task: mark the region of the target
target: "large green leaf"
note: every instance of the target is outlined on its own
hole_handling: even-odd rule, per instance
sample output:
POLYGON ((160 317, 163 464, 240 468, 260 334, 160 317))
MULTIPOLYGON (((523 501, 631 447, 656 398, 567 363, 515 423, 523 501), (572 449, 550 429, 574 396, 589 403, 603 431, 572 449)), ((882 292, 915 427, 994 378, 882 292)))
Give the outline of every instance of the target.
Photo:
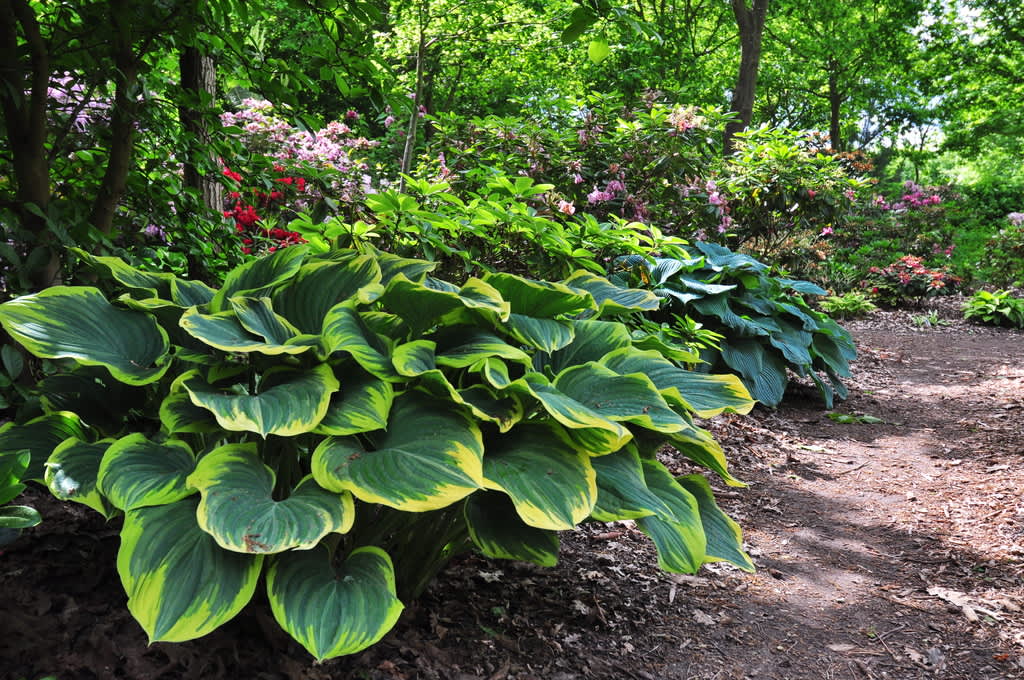
POLYGON ((105 278, 110 278, 127 287, 144 294, 145 297, 165 297, 169 295, 172 283, 176 279, 172 274, 148 272, 132 267, 117 257, 93 255, 79 248, 68 248, 105 278))
POLYGON ((331 396, 340 386, 329 365, 321 364, 311 369, 296 371, 284 370, 264 377, 265 384, 273 377, 273 385, 254 394, 241 394, 212 385, 197 375, 183 381, 182 385, 188 392, 193 403, 210 411, 222 428, 233 431, 251 431, 265 437, 269 434, 291 436, 313 431, 326 414, 331 396))
POLYGON ((649 378, 639 374, 621 375, 595 361, 565 369, 555 379, 553 387, 601 417, 612 421, 633 423, 649 429, 661 432, 677 432, 687 428, 690 424, 669 407, 649 378))
POLYGON ((489 443, 484 463, 484 473, 488 488, 504 491, 510 496, 520 517, 527 525, 541 529, 559 530, 570 529, 591 514, 597 497, 596 476, 588 455, 577 450, 549 426, 541 424, 521 424, 511 433, 497 436, 489 443))
MULTIPOLYGON (((208 315, 201 313, 195 308, 191 308, 181 316, 180 325, 188 334, 209 346, 228 352, 257 352, 268 355, 291 354, 300 354, 318 345, 319 337, 293 334, 283 337, 279 341, 257 336, 246 329, 234 311, 226 311, 208 315)), ((281 330, 279 337, 284 335, 284 325, 274 330, 281 330)), ((272 332, 272 328, 263 328, 268 334, 272 332)), ((233 302, 245 299, 234 298, 233 302)))
POLYGON ((744 487, 744 483, 736 479, 729 473, 726 456, 721 446, 711 433, 704 429, 691 425, 684 430, 666 435, 670 443, 682 454, 694 462, 707 468, 717 473, 725 483, 731 486, 744 487))
POLYGON ((199 281, 178 279, 176 278, 171 281, 171 298, 176 305, 185 308, 196 306, 202 306, 211 302, 216 293, 216 290, 199 281))
POLYGON ((591 464, 595 470, 598 490, 597 501, 591 516, 596 520, 606 522, 657 515, 663 517, 671 517, 671 510, 662 500, 648 489, 644 476, 641 460, 634 447, 630 445, 612 454, 591 458, 591 464))
POLYGON ((75 413, 57 412, 38 417, 20 425, 10 422, 0 426, 0 454, 17 453, 26 450, 30 452, 31 458, 22 479, 42 482, 44 478, 44 464, 57 446, 62 442, 70 438, 84 440, 88 438, 79 417, 75 413))
POLYGON ((77 366, 72 373, 59 373, 47 376, 36 385, 46 412, 66 411, 74 413, 93 428, 111 434, 118 433, 123 426, 124 416, 145 399, 144 387, 129 386, 115 379, 103 368, 96 366, 77 366))
POLYGON ((476 309, 490 314, 503 321, 508 318, 510 306, 493 287, 476 278, 469 279, 461 288, 454 291, 432 287, 426 282, 422 283, 410 281, 401 274, 392 279, 380 301, 387 310, 402 317, 416 335, 434 326, 446 316, 463 309, 476 309))
POLYGON ((168 336, 152 317, 142 312, 119 309, 111 305, 99 290, 94 288, 56 286, 0 305, 0 322, 10 335, 33 354, 42 358, 73 358, 83 364, 104 366, 117 380, 134 385, 146 384, 159 379, 169 367, 168 336))
MULTIPOLYGON (((172 392, 160 403, 159 414, 162 426, 171 434, 184 433, 207 433, 217 431, 220 427, 213 415, 209 410, 194 404, 188 392, 183 390, 178 392, 172 392)), ((186 375, 198 375, 198 372, 190 372, 186 375)))
POLYGON ((255 590, 264 556, 240 554, 221 549, 210 535, 199 528, 195 517, 199 498, 187 498, 171 504, 140 508, 126 512, 117 561, 117 569, 128 597, 128 608, 152 641, 180 642, 204 636, 235 616, 250 600, 255 590))
POLYGON ((490 273, 483 278, 488 284, 499 291, 502 297, 509 302, 513 313, 544 319, 549 319, 564 315, 573 316, 587 310, 596 310, 597 306, 589 293, 560 283, 537 281, 505 273, 490 273))
POLYGON ((705 562, 720 560, 727 561, 746 571, 754 572, 754 566, 749 556, 742 548, 742 532, 737 523, 720 510, 714 498, 713 493, 706 479, 700 475, 689 475, 677 478, 679 485, 693 496, 697 501, 702 524, 707 541, 705 562))
POLYGON ((330 492, 318 486, 309 475, 283 500, 274 500, 275 474, 256 454, 254 445, 229 444, 220 447, 203 457, 187 480, 189 486, 198 489, 202 496, 197 515, 199 526, 213 537, 221 547, 231 551, 247 553, 276 553, 291 549, 311 549, 328 533, 346 533, 354 522, 354 505, 350 494, 330 492))
POLYGON ((394 389, 391 384, 373 376, 357 367, 348 371, 340 380, 340 388, 332 397, 325 416, 316 429, 315 433, 340 436, 351 435, 385 428, 394 397, 394 389))
POLYGON ((163 505, 182 499, 194 493, 185 480, 195 467, 195 457, 190 447, 184 441, 168 440, 158 444, 150 441, 140 432, 119 439, 107 448, 99 467, 97 479, 98 488, 113 506, 126 511, 148 506, 163 505))
POLYGON ((574 329, 572 323, 567 321, 536 317, 512 312, 506 322, 494 321, 495 328, 506 332, 513 338, 523 343, 545 352, 553 352, 566 346, 571 343, 574 337, 574 329))
POLYGON ((456 368, 462 368, 474 365, 482 359, 490 357, 497 357, 526 365, 530 363, 529 355, 517 347, 509 344, 494 334, 471 326, 453 326, 442 329, 432 337, 436 344, 436 363, 441 366, 456 368))
POLYGON ((483 485, 482 459, 483 455, 482 435, 473 419, 452 404, 433 399, 423 393, 407 392, 395 400, 388 422, 388 430, 374 438, 374 446, 366 449, 357 438, 328 438, 314 451, 312 462, 313 475, 322 487, 335 491, 349 491, 363 501, 382 504, 409 512, 421 512, 442 508, 463 498, 483 485))
POLYGON ((108 518, 112 512, 110 505, 97 487, 97 481, 101 460, 112 441, 106 440, 95 443, 89 443, 72 438, 65 441, 55 448, 46 463, 45 480, 47 486, 55 497, 62 500, 78 502, 94 509, 108 518))
POLYGON ((583 270, 579 270, 563 281, 565 285, 583 290, 591 294, 598 306, 598 317, 607 313, 614 314, 619 314, 637 311, 655 311, 659 309, 661 301, 653 292, 647 290, 626 288, 617 285, 604 278, 583 270))
POLYGON ((382 273, 382 282, 385 286, 396 276, 401 275, 412 281, 422 281, 428 273, 436 269, 438 263, 428 261, 401 257, 387 252, 377 251, 376 257, 382 273))
POLYGON ((21 451, 0 453, 0 505, 6 504, 21 493, 26 487, 21 481, 28 466, 31 456, 30 451, 21 451))
POLYGON ((395 370, 390 357, 391 350, 386 341, 367 327, 353 303, 341 303, 332 308, 327 314, 323 324, 322 337, 323 353, 328 356, 338 351, 347 352, 370 374, 390 382, 403 382, 404 380, 395 370))
POLYGON ((557 564, 559 543, 558 532, 533 527, 524 523, 516 513, 515 506, 506 494, 494 491, 475 493, 466 499, 465 514, 467 526, 471 539, 481 553, 491 558, 527 561, 543 566, 553 566, 557 564))
POLYGON ((747 414, 753 407, 755 402, 739 378, 733 374, 711 375, 681 369, 654 351, 640 351, 625 349, 609 354, 600 363, 621 375, 642 374, 647 376, 667 400, 692 411, 699 417, 710 418, 725 411, 747 414))
POLYGON ((276 287, 296 275, 301 267, 308 250, 305 246, 292 246, 287 248, 280 249, 269 255, 252 260, 232 270, 226 277, 223 285, 210 302, 210 307, 213 312, 225 310, 229 307, 229 298, 237 296, 258 297, 269 293, 276 287))
POLYGON ((664 502, 671 512, 671 519, 663 515, 639 518, 636 525, 653 540, 657 549, 659 566, 663 570, 675 573, 695 573, 705 561, 707 544, 696 498, 677 483, 665 467, 656 461, 644 459, 643 464, 646 485, 651 491, 664 502))
POLYGON ((723 339, 720 346, 722 359, 727 365, 738 373, 754 398, 769 406, 776 406, 782 401, 788 381, 786 362, 772 350, 767 349, 761 340, 750 338, 723 339))
POLYGON ((36 526, 41 523, 42 518, 38 512, 33 508, 26 506, 14 505, 0 506, 0 528, 5 529, 19 530, 36 526))
POLYGON ((381 268, 373 256, 361 255, 343 262, 321 261, 310 262, 302 266, 297 276, 278 292, 273 299, 273 307, 303 333, 320 334, 328 311, 336 304, 347 301, 359 303, 370 303, 383 292, 381 268))
POLYGON ((404 607, 395 594, 394 568, 388 555, 378 547, 364 547, 354 550, 340 567, 334 568, 328 548, 320 547, 307 552, 290 552, 275 557, 267 573, 267 591, 274 616, 280 626, 299 642, 318 660, 354 653, 367 648, 382 638, 395 624, 404 607))
MULTIPOLYGON (((536 364, 548 364, 553 372, 557 374, 566 368, 591 361, 598 361, 612 351, 630 346, 632 341, 630 334, 626 326, 620 323, 614 322, 587 320, 572 321, 574 337, 571 343, 555 352, 545 362, 543 353, 537 355, 536 364)), ((536 370, 542 370, 544 365, 535 365, 536 370)))

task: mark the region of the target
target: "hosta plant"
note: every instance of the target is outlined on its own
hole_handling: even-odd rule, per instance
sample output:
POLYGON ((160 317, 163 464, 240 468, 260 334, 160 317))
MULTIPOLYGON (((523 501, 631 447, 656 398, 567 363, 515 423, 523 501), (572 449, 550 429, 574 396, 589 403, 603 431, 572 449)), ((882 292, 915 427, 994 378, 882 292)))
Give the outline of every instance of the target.
POLYGON ((1009 291, 1001 290, 991 292, 983 290, 979 290, 963 304, 964 318, 986 324, 1024 328, 1024 298, 1014 297, 1009 291))
POLYGON ((313 256, 306 246, 292 246, 232 270, 219 290, 167 275, 140 272, 113 258, 86 256, 113 293, 90 287, 56 287, 0 305, 0 323, 34 355, 63 360, 67 369, 38 385, 47 415, 3 432, 5 449, 30 451, 28 478, 43 479, 55 495, 123 520, 117 566, 133 614, 152 640, 180 641, 203 636, 236 615, 262 586, 276 621, 318 659, 353 653, 376 642, 392 627, 403 607, 399 597, 414 596, 450 557, 473 548, 488 556, 555 564, 560 532, 587 520, 633 519, 652 538, 663 569, 693 573, 706 561, 725 560, 750 570, 738 526, 719 510, 703 475, 674 478, 654 454, 665 442, 733 485, 721 447, 691 417, 751 409, 751 397, 735 377, 686 372, 607 315, 655 308, 659 300, 647 291, 623 289, 583 270, 556 284, 496 273, 455 285, 429 276, 434 264, 378 252, 332 251, 313 256))
POLYGON ((725 370, 737 373, 754 398, 770 406, 780 404, 789 381, 788 370, 814 381, 827 408, 832 408, 835 396, 845 399, 848 392, 841 379, 850 376, 849 363, 855 356, 855 348, 850 334, 827 315, 810 307, 803 295, 825 295, 826 291, 812 283, 773 276, 767 265, 751 257, 708 242, 699 242, 688 248, 689 258, 645 258, 634 256, 617 258, 610 279, 620 286, 645 286, 667 302, 661 311, 652 313, 654 317, 673 310, 691 317, 706 328, 723 335, 718 348, 705 350, 703 354, 711 370, 725 370))

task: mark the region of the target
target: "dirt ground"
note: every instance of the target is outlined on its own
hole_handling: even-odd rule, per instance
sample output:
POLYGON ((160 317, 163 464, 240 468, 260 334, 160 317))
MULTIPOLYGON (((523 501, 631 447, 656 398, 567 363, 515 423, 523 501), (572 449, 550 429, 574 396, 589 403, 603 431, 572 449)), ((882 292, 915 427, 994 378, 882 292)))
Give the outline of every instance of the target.
POLYGON ((925 324, 924 313, 884 312, 866 321, 848 323, 861 349, 849 398, 834 410, 854 418, 830 419, 811 390, 798 388, 778 410, 716 419, 709 424, 726 448, 735 475, 749 483, 747 489, 719 489, 720 504, 745 528, 745 540, 759 571, 751 576, 724 565, 710 565, 695 577, 660 573, 649 541, 628 523, 586 526, 564 537, 560 564, 552 569, 466 557, 453 564, 380 644, 358 655, 318 665, 278 629, 264 607, 252 607, 208 638, 186 644, 148 644, 128 613, 114 567, 118 529, 81 506, 62 506, 38 491, 28 493, 46 520, 0 554, 0 678, 12 680, 122 678, 149 680, 248 678, 413 680, 806 679, 1024 678, 1024 423, 1024 333, 964 325, 948 303, 939 324, 925 324), (848 422, 866 415, 882 422, 848 422))

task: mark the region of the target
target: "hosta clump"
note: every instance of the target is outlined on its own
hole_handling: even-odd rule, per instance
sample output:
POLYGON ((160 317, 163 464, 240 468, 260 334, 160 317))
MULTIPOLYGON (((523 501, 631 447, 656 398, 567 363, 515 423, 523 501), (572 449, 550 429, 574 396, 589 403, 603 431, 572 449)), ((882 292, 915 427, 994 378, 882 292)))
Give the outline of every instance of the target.
POLYGON ((56 287, 0 305, 0 321, 10 335, 38 356, 63 359, 68 369, 38 385, 48 414, 0 434, 8 448, 30 450, 29 478, 44 479, 55 495, 124 519, 117 565, 132 613, 153 640, 181 641, 204 635, 239 613, 262 582, 276 621, 319 659, 352 653, 375 643, 397 621, 403 592, 415 595, 443 563, 462 550, 550 565, 556 561, 559 532, 586 520, 632 519, 653 538, 663 569, 693 573, 705 562, 722 559, 749 570, 738 526, 718 509, 703 475, 674 478, 654 454, 666 442, 733 485, 721 447, 690 416, 751 409, 751 397, 735 377, 685 372, 655 350, 637 347, 625 325, 600 318, 658 306, 651 292, 622 289, 582 270, 561 283, 538 282, 506 274, 489 274, 457 286, 429 276, 434 264, 376 252, 332 251, 316 256, 300 245, 248 263, 230 273, 221 288, 133 269, 116 259, 82 255, 119 294, 107 295, 93 287, 56 287))
POLYGON ((682 259, 627 257, 619 258, 613 265, 612 281, 623 286, 644 285, 668 302, 664 308, 688 315, 708 329, 721 334, 720 349, 705 352, 704 357, 712 370, 725 370, 737 373, 754 398, 770 406, 780 404, 788 384, 787 370, 814 380, 827 408, 832 408, 835 396, 845 399, 848 391, 840 379, 850 376, 849 363, 857 354, 850 334, 827 315, 810 307, 803 295, 825 295, 826 291, 812 283, 778 277, 771 274, 767 265, 751 257, 708 242, 699 242, 688 249, 690 257, 682 259))

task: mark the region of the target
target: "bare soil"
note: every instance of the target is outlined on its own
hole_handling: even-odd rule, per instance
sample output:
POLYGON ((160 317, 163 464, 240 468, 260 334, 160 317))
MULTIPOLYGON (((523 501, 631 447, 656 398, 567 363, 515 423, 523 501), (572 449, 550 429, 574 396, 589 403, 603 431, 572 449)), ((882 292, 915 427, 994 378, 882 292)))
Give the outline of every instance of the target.
MULTIPOLYGON (((758 572, 750 576, 725 565, 708 565, 696 577, 660 573, 650 542, 629 523, 586 526, 564 537, 560 564, 552 570, 467 556, 451 565, 380 644, 353 657, 318 664, 277 628, 264 607, 254 606, 209 637, 185 644, 150 644, 128 614, 114 566, 118 529, 83 507, 58 504, 40 491, 27 492, 46 520, 0 554, 0 678, 35 680, 51 674, 65 680, 108 678, 148 680, 248 678, 413 680, 810 679, 1024 678, 1024 417, 1024 333, 964 325, 951 304, 927 325, 927 313, 883 312, 866 321, 848 323, 861 349, 849 397, 834 413, 877 418, 883 422, 838 422, 827 416, 813 390, 798 388, 778 410, 720 418, 708 423, 725 447, 735 474, 750 485, 744 489, 718 488, 721 506, 741 523, 758 572)), ((679 472, 688 471, 681 461, 670 461, 679 472)))

